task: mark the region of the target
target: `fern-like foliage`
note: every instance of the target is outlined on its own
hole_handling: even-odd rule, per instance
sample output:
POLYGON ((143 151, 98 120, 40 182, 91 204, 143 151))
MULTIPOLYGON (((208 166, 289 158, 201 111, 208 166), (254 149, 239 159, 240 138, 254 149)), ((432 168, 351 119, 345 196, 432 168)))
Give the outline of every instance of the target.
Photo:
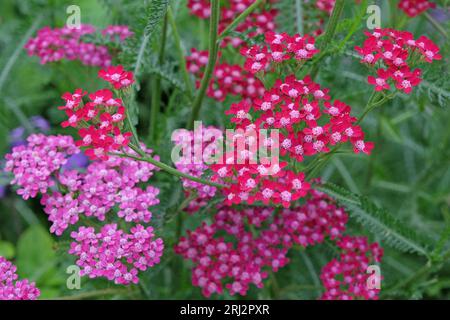
POLYGON ((148 71, 153 74, 157 74, 163 79, 170 83, 174 87, 182 92, 186 91, 185 85, 176 69, 177 65, 174 63, 169 61, 162 64, 159 64, 155 56, 152 60, 148 67, 148 71))
POLYGON ((120 57, 121 63, 128 69, 133 70, 137 73, 144 61, 148 58, 150 45, 149 44, 159 28, 168 8, 169 0, 152 0, 145 6, 133 4, 131 9, 135 15, 135 22, 132 23, 132 29, 135 35, 132 37, 128 38, 124 45, 123 51, 120 57))
POLYGON ((341 187, 331 183, 327 183, 322 185, 316 186, 316 189, 325 193, 336 199, 342 205, 348 210, 350 215, 371 232, 379 237, 388 245, 398 250, 405 252, 412 252, 429 257, 430 253, 429 249, 432 245, 432 241, 426 237, 418 235, 414 230, 408 227, 402 222, 397 219, 384 209, 377 206, 370 200, 366 197, 355 194, 341 187))

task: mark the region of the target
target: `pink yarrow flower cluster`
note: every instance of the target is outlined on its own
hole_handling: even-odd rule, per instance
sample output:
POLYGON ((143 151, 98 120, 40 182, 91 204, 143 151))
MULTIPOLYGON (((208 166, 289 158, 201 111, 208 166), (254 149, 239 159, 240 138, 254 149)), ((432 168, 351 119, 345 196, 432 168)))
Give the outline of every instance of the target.
MULTIPOLYGON (((37 197, 38 193, 43 195, 41 202, 52 223, 50 231, 60 236, 69 226, 78 222, 81 213, 88 217, 93 216, 103 222, 107 214, 115 208, 118 216, 128 222, 150 222, 152 213, 147 209, 159 203, 158 199, 159 189, 149 185, 144 189, 140 187, 140 182, 147 182, 158 168, 149 163, 113 156, 106 161, 91 162, 84 172, 62 169, 69 156, 80 152, 70 136, 46 136, 42 134, 33 134, 27 138, 28 144, 13 148, 12 153, 6 155, 5 171, 15 174, 11 184, 19 186, 17 193, 25 199, 37 197)), ((151 149, 144 149, 147 154, 151 155, 151 149)), ((127 153, 136 154, 131 149, 127 149, 127 153)))
MULTIPOLYGON (((80 215, 96 218, 100 221, 104 221, 107 215, 111 213, 114 208, 118 217, 123 219, 127 222, 150 222, 152 214, 149 208, 158 204, 159 189, 152 186, 140 187, 141 182, 148 182, 157 168, 151 164, 126 158, 111 156, 107 161, 95 161, 88 166, 85 172, 78 172, 74 170, 67 170, 59 173, 56 177, 59 187, 66 192, 57 191, 45 194, 40 201, 49 217, 49 221, 53 223, 50 229, 51 232, 60 235, 70 226, 78 222, 80 215)), ((135 154, 133 150, 127 149, 127 153, 135 154)), ((151 155, 151 150, 147 149, 147 154, 151 155)), ((154 159, 159 159, 156 155, 154 159)))
MULTIPOLYGON (((244 19, 234 30, 238 32, 245 33, 246 31, 256 29, 253 31, 249 32, 247 36, 252 37, 266 33, 266 32, 275 30, 275 18, 278 12, 276 9, 267 9, 263 6, 261 6, 244 19)), ((221 13, 219 25, 219 32, 221 32, 240 14, 251 5, 255 2, 252 0, 228 0, 225 5, 221 7, 221 13)), ((208 19, 211 13, 209 0, 188 0, 188 6, 191 14, 195 15, 202 19, 208 19)), ((237 37, 226 37, 222 42, 223 47, 230 44, 234 47, 239 47, 244 44, 244 41, 237 37)), ((275 0, 271 0, 267 2, 275 2, 275 0)))
MULTIPOLYGON (((41 202, 51 224, 50 231, 59 236, 68 228, 80 221, 80 216, 93 217, 100 221, 105 221, 107 216, 113 212, 126 223, 132 223, 131 234, 126 234, 115 225, 104 226, 96 239, 91 236, 96 233, 93 228, 80 227, 78 233, 72 234, 75 240, 82 243, 72 245, 70 253, 79 256, 77 263, 83 268, 83 274, 93 277, 105 277, 119 284, 137 283, 138 269, 143 271, 159 262, 163 249, 162 239, 154 239, 153 228, 144 228, 139 222, 149 223, 153 215, 149 208, 159 203, 158 199, 159 189, 152 186, 142 187, 143 183, 148 182, 157 168, 149 163, 112 155, 107 160, 91 162, 84 171, 62 169, 68 156, 80 152, 71 137, 61 136, 45 136, 39 133, 29 136, 27 145, 15 147, 7 156, 6 170, 14 173, 13 183, 21 188, 17 191, 24 199, 37 196, 38 192, 42 193, 41 202), (134 267, 129 268, 128 264, 134 267)), ((126 147, 125 152, 131 155, 138 155, 132 150, 126 147)), ((150 156, 152 151, 141 146, 142 150, 150 156)), ((152 156, 158 160, 158 156, 152 156)))
MULTIPOLYGON (((218 137, 222 137, 222 131, 214 127, 201 127, 196 127, 194 131, 182 130, 177 130, 172 139, 176 147, 181 149, 182 154, 175 164, 176 169, 184 173, 200 178, 210 168, 207 164, 215 154, 216 148, 207 147, 213 145, 218 137), (195 145, 198 140, 199 146, 195 145)), ((183 187, 187 198, 195 191, 195 198, 189 204, 185 210, 191 213, 195 212, 201 207, 205 206, 216 194, 218 188, 200 183, 188 179, 182 178, 183 187)))
POLYGON ((362 47, 355 47, 355 50, 363 57, 361 62, 373 67, 381 65, 376 71, 377 76, 368 76, 368 83, 374 86, 376 91, 390 90, 392 83, 399 90, 409 94, 415 86, 419 85, 421 80, 421 69, 414 69, 415 65, 422 62, 426 62, 431 63, 442 58, 437 45, 424 35, 415 40, 413 34, 407 31, 400 31, 392 29, 376 29, 372 32, 364 32, 368 36, 362 47))
MULTIPOLYGON (((98 159, 107 160, 109 156, 108 154, 129 145, 132 132, 123 132, 126 109, 121 98, 115 98, 113 92, 105 88, 89 94, 81 89, 76 89, 74 93, 65 93, 62 97, 66 104, 57 108, 65 111, 68 119, 60 124, 64 127, 73 127, 79 129, 78 133, 82 140, 77 140, 77 146, 83 147, 87 149, 85 153, 92 160, 98 159), (83 97, 88 95, 89 101, 84 102, 83 97)), ((122 66, 118 66, 99 71, 99 77, 111 83, 115 89, 127 89, 134 81, 132 72, 124 71, 122 66)))
MULTIPOLYGON (((218 101, 223 101, 229 96, 238 96, 245 100, 255 98, 264 93, 264 87, 261 81, 246 71, 239 65, 234 65, 226 63, 218 63, 215 67, 207 92, 207 96, 218 101)), ((188 70, 196 77, 196 86, 200 87, 200 80, 203 76, 205 68, 208 62, 208 51, 197 51, 195 48, 191 50, 191 55, 186 57, 188 70)))
POLYGON ((124 25, 110 25, 101 31, 101 34, 105 37, 109 36, 111 40, 115 40, 117 36, 121 42, 125 41, 128 38, 134 35, 135 34, 131 31, 130 31, 128 26, 124 25))
MULTIPOLYGON (((106 67, 111 65, 112 57, 107 47, 103 45, 98 45, 82 41, 82 36, 89 34, 93 34, 97 31, 94 26, 82 24, 79 28, 71 28, 66 26, 61 28, 55 28, 45 27, 38 31, 37 36, 28 40, 25 46, 29 56, 39 56, 41 64, 63 60, 79 60, 83 65, 106 67)), ((123 41, 127 37, 132 35, 127 26, 121 26, 120 37, 123 41)), ((114 30, 116 30, 116 26, 109 26, 101 33, 110 34, 114 30)))
POLYGON ((0 256, 0 300, 36 300, 40 295, 40 290, 36 287, 34 282, 30 282, 26 279, 22 280, 18 280, 17 269, 11 262, 4 258, 5 257, 0 256))
POLYGON ((59 171, 62 166, 67 163, 68 157, 79 152, 78 148, 75 145, 73 139, 69 136, 46 136, 42 134, 32 134, 27 139, 28 144, 19 146, 13 148, 12 152, 6 155, 5 172, 13 172, 14 178, 10 183, 19 187, 17 193, 25 200, 36 197, 38 193, 45 193, 56 184, 53 179, 54 174, 59 171))
POLYGON ((337 242, 337 246, 341 249, 340 257, 329 262, 323 269, 320 277, 326 290, 320 299, 331 300, 347 300, 360 299, 373 300, 378 299, 378 295, 380 291, 380 286, 381 276, 370 283, 369 282, 369 277, 374 277, 378 276, 368 272, 368 266, 380 263, 383 255, 383 250, 378 243, 369 244, 366 237, 355 237, 345 236, 337 242))
POLYGON ((281 34, 273 32, 267 32, 265 35, 265 41, 264 45, 255 45, 249 48, 245 47, 241 48, 240 52, 246 59, 244 69, 253 74, 267 71, 271 63, 278 64, 293 59, 299 62, 302 62, 310 59, 320 51, 315 46, 315 41, 314 37, 307 35, 302 36, 298 34, 291 36, 286 33, 281 34))
POLYGON ((160 262, 164 247, 162 239, 155 237, 152 227, 145 227, 139 224, 131 228, 131 233, 126 233, 118 228, 117 224, 109 224, 102 227, 98 234, 93 227, 80 227, 77 232, 72 232, 71 237, 75 240, 71 244, 69 253, 78 257, 76 264, 81 267, 81 275, 93 278, 103 277, 117 284, 121 284, 126 285, 139 282, 138 275, 139 271, 144 271, 160 262))
POLYGON ((294 244, 305 246, 313 245, 324 241, 325 237, 336 238, 344 231, 348 216, 342 209, 336 208, 329 198, 318 193, 303 206, 290 209, 284 209, 274 216, 274 209, 267 207, 251 207, 240 210, 224 206, 220 206, 211 225, 204 223, 194 231, 188 231, 188 236, 182 238, 174 251, 195 264, 192 273, 193 285, 200 287, 204 296, 208 297, 213 293, 222 294, 226 289, 232 295, 236 294, 245 295, 252 284, 259 288, 263 288, 263 281, 268 275, 269 271, 276 272, 288 263, 287 253, 294 244), (231 236, 234 241, 229 241, 231 236))
POLYGON ((398 4, 398 7, 410 17, 414 17, 422 13, 431 8, 435 8, 436 4, 430 1, 426 0, 400 0, 398 4))

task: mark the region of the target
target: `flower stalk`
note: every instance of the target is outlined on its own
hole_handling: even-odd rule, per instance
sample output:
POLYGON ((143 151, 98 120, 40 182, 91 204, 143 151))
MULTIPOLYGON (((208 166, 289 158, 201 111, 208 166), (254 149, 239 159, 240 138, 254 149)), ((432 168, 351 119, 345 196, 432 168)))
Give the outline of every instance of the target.
POLYGON ((201 81, 200 87, 198 91, 192 106, 192 111, 190 119, 188 123, 188 128, 191 129, 193 128, 194 122, 198 117, 206 91, 208 86, 216 63, 219 45, 219 42, 217 41, 218 35, 218 29, 220 14, 220 0, 212 0, 211 3, 210 30, 209 28, 209 58, 205 73, 201 81))

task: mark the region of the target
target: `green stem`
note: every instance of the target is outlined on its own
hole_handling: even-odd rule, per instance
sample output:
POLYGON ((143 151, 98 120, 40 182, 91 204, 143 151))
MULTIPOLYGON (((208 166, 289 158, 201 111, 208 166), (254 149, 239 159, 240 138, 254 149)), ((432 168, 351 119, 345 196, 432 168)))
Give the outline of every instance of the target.
POLYGON ((129 147, 139 154, 139 156, 137 156, 125 153, 124 154, 114 153, 110 155, 129 158, 139 161, 142 161, 150 163, 170 174, 181 178, 185 178, 195 182, 216 187, 219 188, 223 188, 227 186, 222 184, 217 183, 190 175, 184 173, 164 163, 154 159, 145 154, 140 148, 133 144, 129 144, 129 147))
POLYGON ((169 5, 167 13, 167 18, 171 28, 174 39, 175 45, 177 52, 181 70, 186 89, 186 94, 191 102, 193 98, 191 81, 189 75, 186 64, 185 55, 182 45, 181 39, 179 34, 171 7, 169 5))
POLYGON ((21 42, 15 42, 17 46, 12 54, 7 61, 5 65, 4 65, 0 74, 0 91, 5 83, 11 70, 18 58, 20 54, 24 51, 23 48, 26 43, 40 24, 44 17, 44 15, 40 13, 34 20, 32 24, 26 32, 20 41, 21 42))
POLYGON ((255 2, 246 9, 235 19, 222 31, 218 39, 219 41, 226 37, 228 34, 230 32, 236 28, 238 24, 242 22, 245 18, 255 10, 264 0, 256 0, 255 2))
MULTIPOLYGON (((161 79, 160 75, 155 74, 154 79, 152 79, 152 85, 151 108, 150 114, 149 137, 149 141, 155 141, 156 124, 156 120, 160 109, 161 93, 161 79)), ((164 56, 166 40, 167 28, 167 17, 168 13, 166 13, 163 24, 160 49, 159 53, 158 60, 159 65, 162 65, 164 61, 164 56)))
POLYGON ((441 24, 436 20, 427 12, 424 13, 424 14, 426 18, 437 30, 438 31, 446 38, 448 38, 448 34, 447 32, 441 24))
POLYGON ((128 126, 131 131, 132 135, 132 140, 135 145, 139 146, 140 144, 136 129, 134 125, 132 123, 129 111, 129 107, 125 108, 126 120, 126 122, 128 126))
MULTIPOLYGON (((334 36, 336 31, 337 25, 343 10, 345 2, 344 0, 336 0, 332 13, 324 34, 324 37, 319 47, 322 53, 320 57, 322 60, 323 56, 322 55, 327 51, 332 39, 334 36)), ((317 74, 318 70, 318 64, 316 63, 313 67, 311 74, 311 77, 314 79, 317 74)))
POLYGON ((194 101, 192 107, 192 111, 190 119, 188 123, 188 128, 192 129, 194 125, 194 121, 198 118, 201 106, 214 69, 216 63, 219 44, 217 40, 218 34, 218 27, 220 15, 220 0, 211 0, 211 14, 210 18, 209 41, 209 57, 207 66, 203 77, 201 81, 200 87, 194 101))
POLYGON ((6 98, 5 101, 5 105, 12 111, 19 121, 20 123, 24 128, 27 132, 29 134, 33 133, 34 129, 33 130, 33 126, 30 121, 27 117, 23 112, 19 104, 16 104, 15 102, 8 98, 6 98))

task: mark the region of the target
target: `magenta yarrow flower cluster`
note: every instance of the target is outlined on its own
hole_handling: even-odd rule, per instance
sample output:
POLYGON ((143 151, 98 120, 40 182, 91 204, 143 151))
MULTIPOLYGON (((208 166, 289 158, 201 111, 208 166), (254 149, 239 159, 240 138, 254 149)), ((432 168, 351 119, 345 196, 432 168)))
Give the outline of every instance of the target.
MULTIPOLYGON (((112 58, 107 46, 84 42, 81 37, 88 34, 93 34, 97 31, 94 26, 83 24, 78 28, 71 28, 66 26, 61 28, 55 28, 45 27, 38 31, 37 36, 28 40, 25 46, 29 56, 39 56, 41 64, 63 60, 78 60, 84 65, 106 67, 110 65, 112 58)), ((100 33, 109 37, 118 34, 121 41, 132 35, 127 26, 109 26, 100 33)))
MULTIPOLYGON (((275 30, 275 19, 278 13, 278 11, 274 9, 266 9, 263 5, 252 12, 235 29, 235 31, 242 33, 256 28, 256 30, 248 33, 248 37, 252 37, 266 33, 266 32, 275 30)), ((255 2, 252 0, 230 0, 224 1, 225 5, 221 7, 221 12, 219 26, 219 32, 221 32, 240 14, 251 5, 255 2)), ((202 19, 207 19, 211 14, 209 0, 188 0, 188 8, 190 9, 190 13, 202 19)), ((222 47, 230 44, 234 47, 238 47, 244 44, 244 41, 237 37, 226 37, 222 43, 222 47)), ((275 0, 270 0, 267 2, 275 2, 275 0)))
POLYGON ((431 8, 435 8, 436 4, 430 1, 426 0, 400 0, 398 4, 398 7, 410 17, 414 17, 426 11, 431 8))
MULTIPOLYGON (((73 127, 78 129, 78 133, 82 140, 76 141, 77 145, 86 149, 85 153, 92 160, 98 159, 107 160, 110 153, 128 145, 132 136, 132 132, 124 132, 124 121, 126 118, 126 108, 121 98, 114 98, 114 93, 110 90, 105 88, 89 94, 85 91, 79 88, 73 93, 67 92, 62 97, 66 104, 57 108, 65 111, 68 119, 60 124, 63 127, 73 127), (83 101, 83 97, 88 95, 89 101, 83 101)), ((110 83, 116 90, 121 90, 121 93, 128 89, 134 82, 133 73, 126 71, 120 65, 116 67, 110 67, 104 70, 98 72, 99 77, 110 83)))
POLYGON ((376 29, 371 32, 365 32, 367 37, 362 47, 355 47, 355 50, 364 58, 360 61, 376 69, 377 76, 368 76, 368 82, 375 86, 375 91, 380 91, 389 90, 392 83, 399 90, 409 94, 415 86, 419 85, 421 80, 421 69, 413 69, 418 64, 424 62, 432 63, 435 60, 440 60, 439 47, 432 41, 426 37, 422 36, 415 40, 413 34, 407 31, 400 31, 392 29, 376 29))
MULTIPOLYGON (((118 217, 128 222, 150 222, 152 214, 149 208, 158 204, 159 189, 152 186, 140 187, 140 182, 148 182, 154 171, 159 169, 151 164, 126 158, 112 156, 106 161, 97 161, 90 164, 84 173, 73 170, 67 170, 59 173, 56 177, 61 190, 66 192, 57 191, 45 194, 42 198, 41 203, 44 207, 44 211, 49 215, 49 221, 53 222, 50 231, 60 235, 71 225, 77 223, 81 214, 88 217, 92 216, 103 222, 106 217, 114 208, 118 217)), ((136 154, 131 150, 127 149, 127 153, 136 154)), ((147 154, 151 156, 151 150, 146 150, 147 154)), ((156 155, 154 159, 160 159, 156 155)))
POLYGON ((272 207, 251 207, 240 209, 220 205, 214 219, 213 223, 209 225, 204 223, 194 231, 188 231, 187 237, 183 237, 175 248, 175 252, 194 263, 192 274, 193 285, 200 287, 204 296, 208 297, 213 293, 222 294, 226 289, 232 295, 236 294, 245 295, 252 284, 259 288, 263 288, 263 281, 270 271, 276 272, 288 263, 287 252, 295 244, 305 247, 323 242, 325 238, 335 239, 339 237, 345 229, 348 216, 343 209, 337 208, 327 196, 316 192, 313 197, 308 200, 304 206, 280 210, 276 216, 272 207))
MULTIPOLYGON (((184 130, 177 130, 171 138, 176 147, 180 148, 183 154, 174 163, 177 170, 195 177, 201 177, 210 167, 206 164, 216 153, 216 148, 207 147, 213 145, 217 137, 222 137, 222 130, 211 126, 207 127, 199 126, 194 131, 184 130), (199 146, 195 145, 196 141, 199 141, 199 146), (200 156, 195 156, 197 152, 200 156)), ((203 184, 185 178, 181 178, 186 197, 189 197, 195 193, 195 197, 184 210, 191 213, 196 212, 199 208, 204 206, 216 195, 217 189, 216 187, 203 184)))
POLYGON ((273 67, 285 61, 294 60, 298 62, 303 62, 310 59, 320 51, 315 46, 315 38, 311 36, 307 35, 302 36, 298 34, 291 36, 286 33, 267 32, 265 35, 265 41, 263 45, 254 45, 249 48, 245 47, 241 48, 240 52, 246 59, 244 69, 252 74, 269 71, 269 67, 273 67))
POLYGON ((134 33, 130 31, 128 26, 126 25, 110 25, 101 31, 101 34, 105 37, 109 36, 111 40, 115 40, 117 36, 121 42, 125 41, 128 38, 134 35, 134 33))
POLYGON ((72 232, 71 237, 75 240, 71 244, 69 253, 78 257, 76 264, 82 268, 80 274, 92 278, 103 277, 117 284, 121 284, 126 285, 139 282, 138 275, 139 271, 144 271, 160 262, 164 247, 162 239, 158 238, 156 240, 152 227, 145 227, 139 224, 131 228, 131 232, 128 233, 118 228, 117 224, 109 224, 102 227, 98 234, 93 227, 80 227, 77 232, 72 232))
POLYGON ((5 155, 6 162, 5 167, 5 171, 13 173, 14 177, 10 183, 19 187, 17 193, 25 200, 36 197, 38 193, 46 194, 49 188, 55 186, 54 176, 67 161, 68 157, 79 152, 73 141, 72 137, 59 135, 55 136, 46 136, 43 134, 32 134, 27 139, 27 145, 18 146, 13 148, 11 153, 5 155))
POLYGON ((341 252, 338 259, 334 259, 326 265, 323 269, 320 277, 326 290, 320 299, 331 300, 349 300, 358 299, 373 300, 378 299, 378 295, 380 291, 381 275, 371 274, 368 271, 368 267, 380 263, 383 255, 383 250, 378 243, 368 243, 367 238, 363 237, 355 237, 345 236, 336 243, 341 252), (373 281, 370 281, 369 277, 379 277, 373 281))
POLYGON ((296 173, 288 169, 286 160, 274 164, 270 158, 269 161, 249 162, 257 156, 253 151, 252 145, 267 145, 280 150, 280 155, 299 162, 303 161, 304 157, 329 152, 330 147, 347 142, 352 143, 355 154, 361 152, 370 154, 374 143, 365 141, 362 129, 356 124, 357 119, 351 116, 351 107, 340 101, 330 102, 329 90, 322 88, 308 76, 302 80, 298 80, 293 76, 289 76, 283 81, 278 79, 273 87, 267 90, 261 99, 255 99, 234 104, 225 113, 232 116, 231 121, 246 134, 253 131, 257 132, 261 129, 280 129, 279 142, 269 137, 261 141, 247 139, 247 153, 238 156, 244 157, 242 164, 236 161, 234 155, 225 154, 222 162, 209 166, 215 173, 211 179, 224 181, 229 187, 222 189, 226 199, 227 204, 252 203, 256 201, 261 201, 266 204, 281 204, 287 208, 294 202, 304 196, 309 188, 309 184, 305 182, 303 173, 296 173))
MULTIPOLYGON (((261 81, 245 70, 239 65, 228 64, 224 62, 216 64, 207 92, 207 96, 218 101, 223 101, 229 96, 239 96, 243 99, 251 99, 256 97, 262 95, 264 91, 264 87, 261 81)), ((196 80, 197 89, 200 85, 200 79, 202 79, 209 57, 208 51, 197 51, 194 47, 191 51, 191 55, 186 57, 188 71, 193 74, 196 80)))
POLYGON ((6 259, 0 255, 0 300, 36 300, 40 295, 40 290, 36 287, 34 282, 30 282, 26 279, 18 280, 17 270, 16 266, 6 259))
MULTIPOLYGON (((77 246, 75 242, 69 252, 79 256, 78 264, 84 268, 84 274, 94 277, 105 277, 119 284, 136 283, 138 270, 144 270, 159 262, 163 247, 161 239, 154 239, 153 228, 144 228, 140 223, 149 223, 153 215, 149 208, 159 203, 158 199, 159 189, 152 186, 142 187, 142 183, 148 182, 157 168, 149 163, 112 155, 105 161, 95 161, 89 164, 85 171, 69 170, 62 169, 69 155, 80 153, 71 137, 63 136, 45 136, 39 133, 29 136, 27 145, 13 148, 12 153, 5 156, 7 160, 5 170, 13 173, 14 177, 11 183, 20 186, 18 193, 25 199, 37 197, 38 193, 42 194, 41 203, 51 222, 50 231, 59 236, 69 227, 79 222, 81 216, 94 217, 99 221, 103 221, 113 212, 127 223, 132 223, 131 235, 126 235, 124 230, 118 230, 116 225, 104 226, 99 237, 103 241, 101 245, 89 237, 96 231, 92 228, 80 227, 80 230, 88 230, 89 241, 77 246), (110 243, 107 236, 114 228, 117 243, 110 243), (125 262, 134 266, 131 270, 125 262), (117 250, 113 251, 110 245, 117 250), (104 252, 105 248, 111 250, 104 252)), ((137 155, 132 149, 124 148, 126 154, 137 155)), ((151 157, 152 151, 141 146, 142 150, 151 157)), ((76 242, 82 241, 82 236, 74 236, 76 242)), ((158 156, 152 156, 158 160, 158 156)))

